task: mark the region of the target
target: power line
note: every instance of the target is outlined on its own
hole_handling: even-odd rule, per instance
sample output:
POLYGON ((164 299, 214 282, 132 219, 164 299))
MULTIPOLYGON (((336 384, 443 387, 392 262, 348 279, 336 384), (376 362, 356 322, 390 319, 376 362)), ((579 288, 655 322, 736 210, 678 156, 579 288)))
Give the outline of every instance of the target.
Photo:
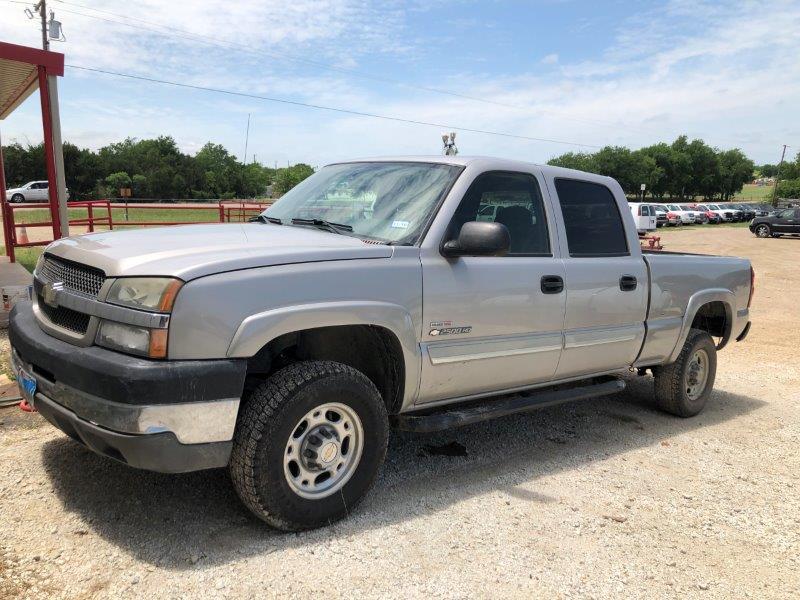
MULTIPOLYGON (((256 50, 245 44, 222 38, 198 34, 188 30, 140 18, 95 8, 66 0, 53 0, 62 4, 85 9, 124 20, 120 21, 68 9, 62 9, 63 12, 133 28, 146 30, 164 36, 169 36, 229 49, 237 48, 252 55, 269 56, 332 71, 412 89, 508 108, 536 113, 543 115, 552 115, 564 120, 597 126, 618 128, 621 124, 600 120, 567 116, 554 111, 532 109, 528 107, 442 89, 404 82, 399 80, 361 71, 277 52, 264 50, 256 50), (146 27, 125 22, 125 19, 153 27, 146 27)), ((639 132, 655 135, 655 132, 638 128, 639 132)), ((637 131, 636 128, 626 126, 627 131, 637 131)))
POLYGON ((302 102, 298 101, 229 90, 166 80, 78 65, 66 64, 65 66, 74 69, 102 74, 196 90, 231 95, 301 107, 340 113, 389 121, 481 134, 532 141, 551 143, 590 148, 599 148, 602 146, 554 139, 542 138, 511 133, 463 127, 449 124, 417 120, 356 110, 302 102))
MULTIPOLYGON (((504 107, 525 110, 529 110, 524 107, 443 89, 407 83, 395 79, 344 67, 337 66, 322 62, 272 51, 256 50, 245 44, 222 38, 198 34, 188 30, 114 12, 98 9, 85 5, 65 0, 53 0, 59 3, 90 10, 103 14, 161 28, 173 32, 185 34, 180 37, 213 45, 224 44, 242 49, 252 54, 271 56, 320 68, 334 71, 423 91, 451 96, 504 107)), ((139 27, 125 22, 101 18, 96 16, 67 9, 61 9, 68 13, 101 20, 131 27, 139 27)), ((167 35, 164 31, 143 28, 160 34, 167 35)))

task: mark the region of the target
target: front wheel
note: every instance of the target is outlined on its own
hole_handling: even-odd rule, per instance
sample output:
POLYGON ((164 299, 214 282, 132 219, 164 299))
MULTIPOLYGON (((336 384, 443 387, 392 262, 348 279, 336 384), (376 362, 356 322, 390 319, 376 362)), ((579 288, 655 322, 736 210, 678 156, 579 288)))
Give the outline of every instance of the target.
POLYGON ((26 200, 22 194, 16 193, 11 197, 10 201, 13 203, 22 203, 26 200))
POLYGON ((387 413, 383 400, 372 382, 360 372, 346 365, 330 361, 308 361, 290 365, 271 376, 254 391, 240 413, 234 437, 230 468, 233 484, 244 504, 257 516, 273 527, 287 531, 298 531, 330 524, 351 512, 369 490, 385 457, 389 430, 387 413))
POLYGON ((762 238, 769 238, 772 234, 771 229, 768 225, 764 224, 760 224, 756 226, 754 233, 757 237, 762 238))
POLYGON ((655 385, 655 398, 659 407, 666 412, 683 417, 695 416, 702 411, 713 389, 717 364, 715 343, 707 332, 692 328, 675 363, 654 369, 655 385))

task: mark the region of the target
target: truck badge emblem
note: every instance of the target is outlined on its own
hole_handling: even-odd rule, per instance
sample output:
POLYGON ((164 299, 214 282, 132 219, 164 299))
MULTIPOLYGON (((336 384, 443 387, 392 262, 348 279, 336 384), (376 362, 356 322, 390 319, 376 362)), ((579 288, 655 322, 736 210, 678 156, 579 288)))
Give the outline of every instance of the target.
POLYGON ((465 326, 463 327, 447 327, 443 328, 433 329, 429 332, 429 335, 434 336, 453 335, 470 333, 472 329, 472 326, 465 326))
POLYGON ((43 299, 46 304, 54 308, 58 307, 57 293, 65 288, 63 282, 55 282, 53 283, 46 283, 43 288, 43 299))

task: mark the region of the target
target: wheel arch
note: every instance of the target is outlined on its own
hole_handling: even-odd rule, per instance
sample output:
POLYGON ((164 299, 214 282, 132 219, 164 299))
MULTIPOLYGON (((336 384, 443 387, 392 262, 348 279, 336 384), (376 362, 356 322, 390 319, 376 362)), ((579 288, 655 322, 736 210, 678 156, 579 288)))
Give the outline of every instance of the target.
POLYGON ((676 344, 667 362, 670 363, 676 360, 692 328, 699 329, 721 339, 717 346, 717 350, 724 348, 730 339, 733 328, 735 316, 735 295, 729 290, 720 288, 700 291, 690 297, 676 344))
POLYGON ((390 414, 398 412, 416 398, 419 381, 420 354, 412 318, 406 309, 398 305, 380 302, 342 302, 285 307, 250 316, 241 323, 230 344, 227 355, 232 358, 247 358, 250 374, 267 374, 290 355, 299 360, 332 360, 346 364, 361 371, 371 379, 383 396, 390 414))

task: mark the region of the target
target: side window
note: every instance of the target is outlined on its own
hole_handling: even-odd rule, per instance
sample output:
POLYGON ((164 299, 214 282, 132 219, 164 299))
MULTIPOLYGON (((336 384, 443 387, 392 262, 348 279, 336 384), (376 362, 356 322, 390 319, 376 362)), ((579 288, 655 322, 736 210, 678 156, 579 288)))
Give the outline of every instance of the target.
POLYGON ((569 179, 555 179, 555 185, 564 219, 568 245, 570 255, 576 257, 611 256, 627 255, 629 253, 623 221, 615 199, 611 191, 603 185, 584 181, 569 179))
POLYGON ((474 181, 466 193, 451 221, 448 231, 447 240, 455 239, 464 223, 472 221, 485 221, 501 223, 508 228, 511 239, 510 255, 551 255, 548 231, 543 202, 538 183, 535 177, 529 174, 508 172, 489 172, 481 175, 474 181))

